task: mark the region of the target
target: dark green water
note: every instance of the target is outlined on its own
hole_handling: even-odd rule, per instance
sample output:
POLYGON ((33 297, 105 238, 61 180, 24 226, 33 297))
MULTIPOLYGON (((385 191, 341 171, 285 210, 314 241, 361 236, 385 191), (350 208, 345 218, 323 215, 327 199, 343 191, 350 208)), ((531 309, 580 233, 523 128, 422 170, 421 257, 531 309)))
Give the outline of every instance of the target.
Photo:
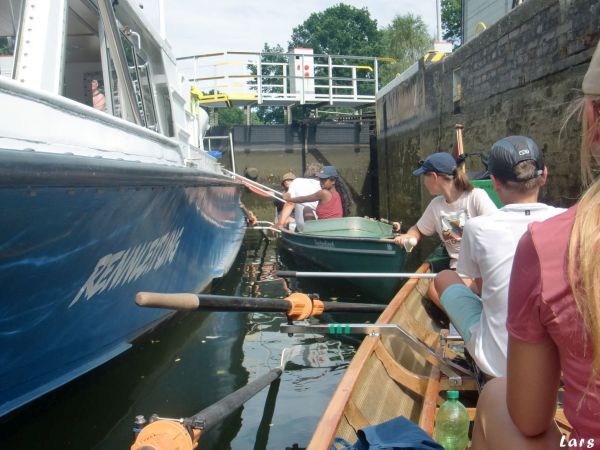
MULTIPOLYGON (((152 332, 139 339, 130 350, 112 361, 7 417, 0 420, 0 449, 128 449, 132 442, 132 425, 135 415, 142 414, 148 417, 155 412, 164 417, 185 417, 196 413, 278 365, 284 347, 296 346, 297 354, 286 367, 278 387, 266 388, 218 426, 202 436, 200 449, 284 449, 297 443, 300 449, 307 446, 312 432, 355 351, 356 341, 342 341, 314 335, 288 337, 278 331, 285 319, 281 314, 189 313, 175 315, 152 332)), ((337 297, 341 300, 361 299, 342 286, 291 282, 289 286, 273 273, 283 267, 274 242, 257 231, 249 231, 237 260, 228 275, 213 286, 212 293, 261 297, 283 297, 289 290, 320 293, 322 298, 337 297)), ((326 317, 324 321, 374 321, 375 315, 326 317)))

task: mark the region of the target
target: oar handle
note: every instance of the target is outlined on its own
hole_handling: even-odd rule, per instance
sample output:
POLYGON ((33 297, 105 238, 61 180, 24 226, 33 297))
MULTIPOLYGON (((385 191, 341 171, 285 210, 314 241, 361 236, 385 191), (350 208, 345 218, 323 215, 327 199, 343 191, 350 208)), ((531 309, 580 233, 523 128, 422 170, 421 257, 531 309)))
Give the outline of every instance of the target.
POLYGON ((138 306, 154 308, 165 308, 186 311, 198 309, 199 305, 198 295, 186 293, 168 293, 140 292, 136 294, 136 303, 138 306))
POLYGON ((193 294, 185 293, 169 294, 146 292, 141 292, 136 295, 136 303, 140 306, 159 308, 163 308, 188 311, 192 310, 215 311, 260 312, 287 312, 290 308, 290 302, 282 299, 260 299, 247 297, 224 296, 204 294, 193 294))

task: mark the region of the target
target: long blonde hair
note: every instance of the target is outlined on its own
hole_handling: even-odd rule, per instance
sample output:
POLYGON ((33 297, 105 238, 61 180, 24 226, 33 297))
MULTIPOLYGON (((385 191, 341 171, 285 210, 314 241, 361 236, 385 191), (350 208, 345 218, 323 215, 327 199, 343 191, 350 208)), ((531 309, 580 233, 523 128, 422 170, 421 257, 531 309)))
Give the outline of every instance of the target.
MULTIPOLYGON (((591 345, 593 359, 590 383, 600 375, 600 176, 591 185, 584 194, 579 203, 573 228, 569 242, 567 268, 569 283, 591 345)), ((600 147, 600 96, 588 96, 584 98, 582 113, 582 132, 581 159, 582 179, 585 186, 593 181, 593 174, 591 162, 594 146, 600 147)))

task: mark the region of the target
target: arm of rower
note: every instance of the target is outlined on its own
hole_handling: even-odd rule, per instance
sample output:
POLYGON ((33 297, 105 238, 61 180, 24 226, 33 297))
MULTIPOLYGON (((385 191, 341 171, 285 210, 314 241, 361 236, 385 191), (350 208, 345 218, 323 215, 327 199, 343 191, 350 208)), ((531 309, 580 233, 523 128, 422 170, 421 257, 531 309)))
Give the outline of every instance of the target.
POLYGON ((295 207, 295 204, 290 202, 286 202, 283 206, 280 218, 276 225, 279 228, 283 226, 287 221, 295 207))
POLYGON ((327 191, 323 190, 321 190, 309 195, 296 197, 292 198, 289 198, 288 201, 295 203, 302 203, 326 200, 327 191))
POLYGON ((560 365, 558 351, 554 342, 547 338, 540 342, 534 343, 524 342, 509 335, 508 353, 507 404, 510 415, 515 425, 525 436, 532 437, 543 433, 552 426, 556 407, 556 400, 560 377, 560 365))
POLYGON ((394 238, 395 243, 398 245, 402 246, 404 243, 404 241, 412 237, 416 238, 417 242, 419 242, 423 235, 421 233, 416 225, 413 225, 406 233, 402 234, 399 235, 394 238))
POLYGON ((481 295, 483 282, 481 277, 480 277, 478 278, 473 279, 471 283, 464 283, 468 285, 472 291, 479 295, 481 295))

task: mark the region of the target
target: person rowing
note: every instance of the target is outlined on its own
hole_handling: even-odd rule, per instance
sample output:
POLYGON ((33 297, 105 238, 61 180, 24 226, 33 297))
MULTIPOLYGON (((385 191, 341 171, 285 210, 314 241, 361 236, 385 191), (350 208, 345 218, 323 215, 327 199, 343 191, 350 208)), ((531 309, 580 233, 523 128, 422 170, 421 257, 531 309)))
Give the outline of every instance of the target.
MULTIPOLYGON (((304 173, 304 177, 295 178, 290 184, 288 188, 287 194, 292 197, 308 196, 320 190, 320 185, 318 175, 324 166, 319 163, 311 163, 306 169, 304 173)), ((303 231, 304 225, 304 209, 314 210, 317 206, 317 200, 313 201, 300 202, 296 203, 288 202, 283 206, 279 219, 275 225, 275 228, 280 229, 284 228, 289 221, 289 219, 293 211, 297 231, 303 231)))
POLYGON ((304 220, 340 218, 350 214, 351 204, 351 199, 348 194, 347 189, 339 177, 335 166, 324 166, 318 175, 320 183, 321 190, 309 195, 296 197, 292 197, 290 192, 283 194, 283 198, 288 201, 293 203, 318 202, 315 215, 313 211, 307 208, 304 209, 304 220))
POLYGON ((528 224, 541 221, 565 211, 565 208, 556 208, 537 201, 540 188, 546 183, 547 171, 541 150, 531 138, 524 136, 509 136, 494 143, 489 153, 488 168, 494 188, 505 206, 490 214, 473 218, 465 223, 456 271, 442 271, 435 279, 435 287, 441 298, 441 304, 463 338, 467 349, 480 369, 490 376, 506 376, 506 361, 508 337, 505 324, 507 313, 508 289, 514 254, 519 240, 527 229, 528 224), (458 274, 466 275, 475 280, 474 284, 479 295, 464 284, 458 274))
MULTIPOLYGON (((478 216, 494 212, 498 209, 483 189, 474 188, 465 172, 458 169, 456 161, 450 154, 443 152, 438 152, 430 155, 424 160, 419 162, 419 167, 413 172, 413 176, 422 176, 425 187, 431 195, 437 196, 429 204, 420 219, 406 233, 398 235, 394 239, 396 244, 403 247, 408 239, 419 241, 424 236, 431 236, 437 233, 441 239, 450 257, 450 268, 455 270, 457 262, 464 225, 468 219, 478 216)), ((432 282, 428 292, 428 297, 439 305, 439 297, 432 282)))

